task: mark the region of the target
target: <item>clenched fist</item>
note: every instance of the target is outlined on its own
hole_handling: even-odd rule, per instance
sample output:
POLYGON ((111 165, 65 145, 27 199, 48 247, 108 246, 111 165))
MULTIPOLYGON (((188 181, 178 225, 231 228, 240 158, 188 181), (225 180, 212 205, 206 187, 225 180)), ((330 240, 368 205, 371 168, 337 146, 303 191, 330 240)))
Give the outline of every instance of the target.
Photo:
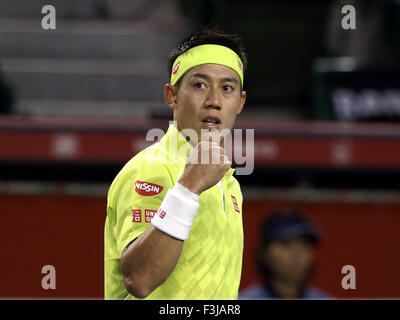
POLYGON ((201 141, 188 155, 184 172, 178 182, 191 191, 199 195, 204 191, 212 187, 220 181, 232 165, 224 151, 224 149, 214 142, 201 141))

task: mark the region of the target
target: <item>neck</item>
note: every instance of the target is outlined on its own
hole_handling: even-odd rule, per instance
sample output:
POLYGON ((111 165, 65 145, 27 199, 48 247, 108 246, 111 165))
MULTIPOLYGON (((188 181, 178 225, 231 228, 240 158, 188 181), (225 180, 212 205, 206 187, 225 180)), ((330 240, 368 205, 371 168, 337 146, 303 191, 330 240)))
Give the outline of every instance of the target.
POLYGON ((270 281, 269 285, 279 298, 296 298, 300 297, 301 293, 301 289, 299 285, 294 282, 290 281, 286 281, 279 279, 274 279, 270 281))
POLYGON ((196 146, 197 142, 198 141, 192 141, 194 140, 190 139, 190 136, 185 134, 185 131, 178 128, 177 128, 181 135, 194 147, 196 146))

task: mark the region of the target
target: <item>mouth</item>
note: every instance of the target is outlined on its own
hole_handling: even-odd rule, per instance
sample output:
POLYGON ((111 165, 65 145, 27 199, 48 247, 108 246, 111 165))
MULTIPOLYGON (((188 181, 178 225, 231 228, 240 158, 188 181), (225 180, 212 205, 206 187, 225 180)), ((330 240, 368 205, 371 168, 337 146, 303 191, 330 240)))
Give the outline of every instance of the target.
POLYGON ((202 128, 209 129, 218 129, 220 124, 221 124, 221 120, 217 117, 208 116, 210 117, 205 117, 202 121, 202 128))

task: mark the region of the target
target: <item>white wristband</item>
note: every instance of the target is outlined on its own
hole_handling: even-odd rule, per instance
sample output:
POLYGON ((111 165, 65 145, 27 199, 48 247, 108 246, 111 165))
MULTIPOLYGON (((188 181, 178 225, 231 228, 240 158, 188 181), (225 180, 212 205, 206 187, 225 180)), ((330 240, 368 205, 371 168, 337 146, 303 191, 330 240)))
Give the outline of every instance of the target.
POLYGON ((174 189, 178 191, 184 196, 191 199, 195 200, 197 203, 199 200, 200 196, 194 193, 179 183, 176 183, 176 184, 173 189, 174 189))
POLYGON ((178 183, 171 189, 169 189, 156 215, 152 218, 151 222, 155 227, 171 236, 181 240, 186 240, 189 236, 191 226, 200 205, 199 202, 199 196, 178 183))

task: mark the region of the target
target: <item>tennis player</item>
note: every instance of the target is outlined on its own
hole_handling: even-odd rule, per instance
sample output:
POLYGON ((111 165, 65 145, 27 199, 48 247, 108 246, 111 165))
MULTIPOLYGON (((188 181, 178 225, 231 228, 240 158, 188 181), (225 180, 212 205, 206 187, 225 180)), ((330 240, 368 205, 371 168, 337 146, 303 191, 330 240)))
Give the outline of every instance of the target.
POLYGON ((180 42, 169 58, 170 83, 164 86, 164 95, 166 103, 173 111, 174 122, 160 141, 145 149, 132 158, 119 173, 109 189, 105 235, 105 299, 237 299, 242 266, 243 242, 242 211, 242 196, 239 184, 233 176, 234 171, 221 143, 222 139, 212 142, 210 136, 200 135, 204 131, 218 134, 224 130, 231 130, 245 103, 246 93, 243 89, 243 74, 247 61, 240 39, 217 29, 208 27, 200 30, 180 42))

